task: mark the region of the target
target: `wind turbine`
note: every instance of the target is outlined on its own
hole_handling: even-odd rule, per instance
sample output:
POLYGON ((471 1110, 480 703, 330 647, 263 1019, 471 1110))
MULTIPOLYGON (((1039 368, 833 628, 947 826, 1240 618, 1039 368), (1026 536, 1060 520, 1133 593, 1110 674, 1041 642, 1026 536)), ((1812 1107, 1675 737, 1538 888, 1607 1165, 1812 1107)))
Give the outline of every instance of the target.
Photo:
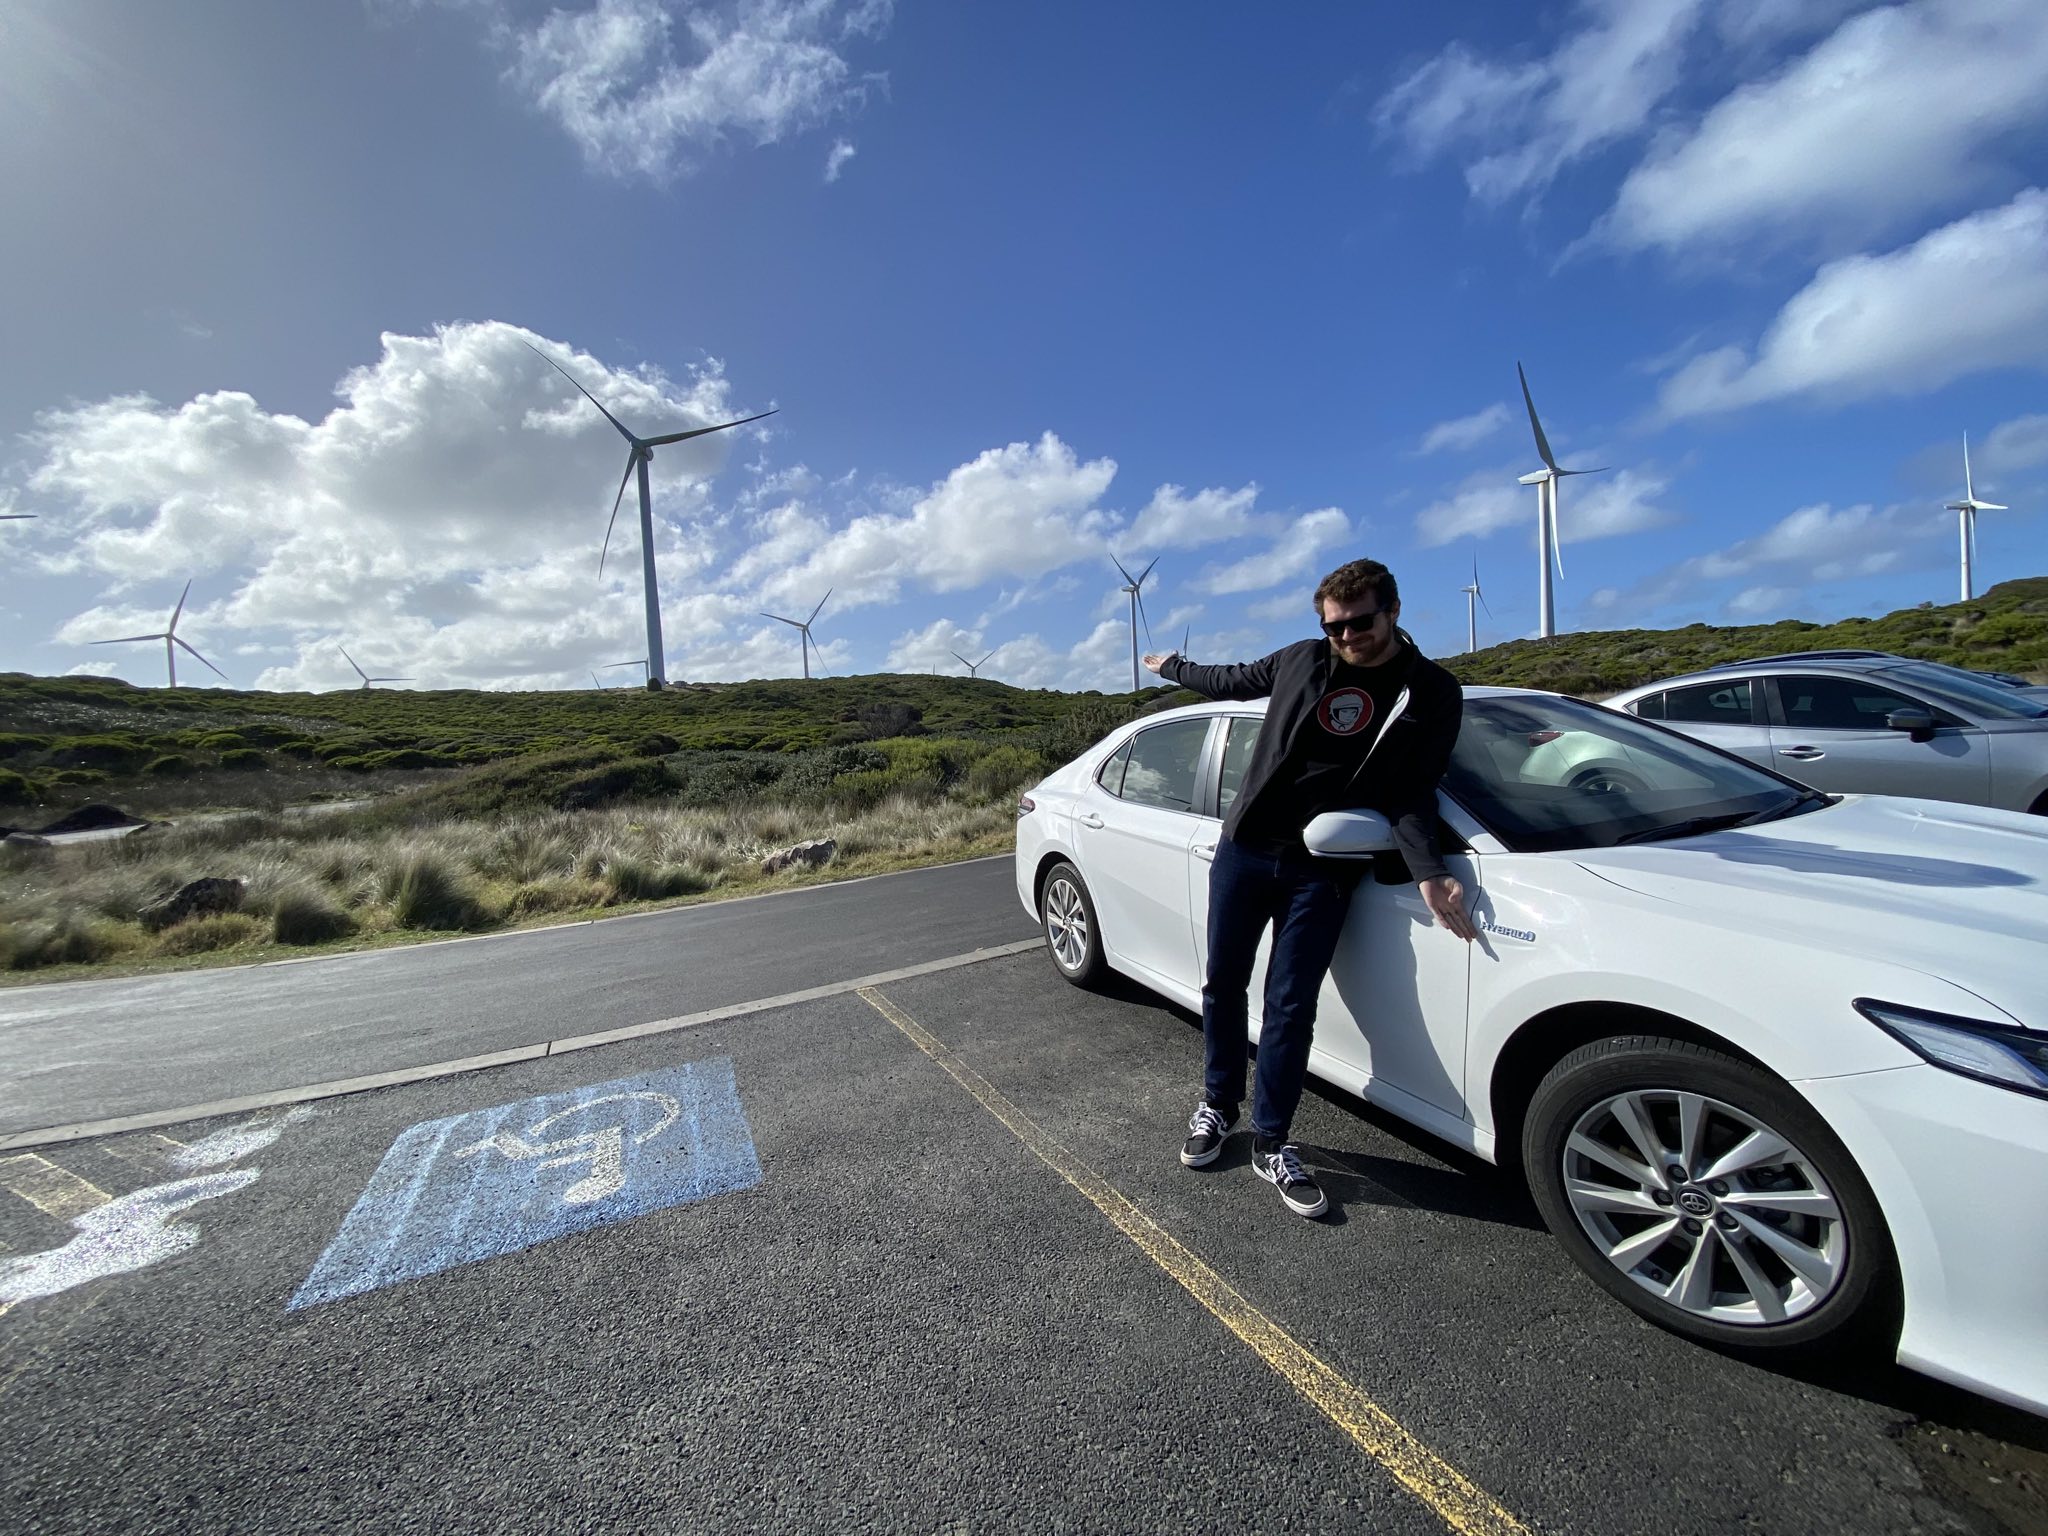
POLYGON ((372 677, 364 673, 360 666, 355 663, 343 647, 338 648, 362 680, 360 687, 367 690, 373 683, 412 681, 417 679, 409 677, 372 677))
POLYGON ((1961 599, 1967 602, 1974 597, 1972 572, 1975 538, 1975 520, 1977 512, 1987 510, 2008 510, 2007 506, 1981 501, 1975 498, 1968 453, 1967 436, 1965 432, 1963 442, 1966 482, 1966 495, 1961 501, 1947 504, 1947 510, 1955 510, 1959 512, 1961 567, 1961 599))
POLYGON ((653 449, 747 424, 777 413, 773 410, 723 424, 644 438, 632 433, 559 364, 529 343, 525 343, 573 384, 628 441, 629 455, 601 550, 599 573, 601 578, 609 540, 628 480, 637 474, 641 531, 641 542, 648 653, 648 681, 650 686, 666 685, 653 536, 648 467, 653 449))
POLYGON ((1178 654, 1184 659, 1188 658, 1189 638, 1191 634, 1191 624, 1185 624, 1184 628, 1183 643, 1178 654))
POLYGON ((1519 477, 1518 483, 1537 486, 1539 503, 1539 638, 1555 635, 1554 606, 1551 573, 1553 561, 1560 579, 1562 574, 1558 518, 1558 483, 1563 477, 1604 472, 1607 467, 1591 469, 1566 469, 1557 465, 1538 418, 1522 366, 1518 361, 1517 371, 1537 448, 1545 469, 1519 477))
POLYGON ((978 668, 992 658, 1001 647, 994 648, 978 662, 971 662, 965 657, 956 651, 948 651, 965 666, 969 669, 970 677, 978 676, 978 668))
POLYGON ((162 639, 165 643, 170 688, 177 686, 175 666, 175 647, 183 648, 228 682, 227 675, 174 632, 192 583, 189 578, 164 632, 94 641, 89 644, 127 643, 162 639))
POLYGON ((1130 597, 1133 692, 1137 691, 1140 686, 1138 635, 1140 621, 1144 622, 1146 638, 1150 641, 1149 620, 1144 617, 1141 592, 1142 584, 1156 566, 1157 557, 1134 579, 1112 552, 1111 558, 1126 584, 1120 590, 1130 597))
POLYGON ((1468 599, 1468 654, 1477 651, 1475 599, 1478 606, 1484 606, 1491 619, 1490 606, 1485 605, 1479 579, 1475 554, 1473 561, 1473 574, 1471 584, 1461 589, 1468 599))
POLYGON ((763 612, 759 615, 793 626, 800 631, 803 656, 803 673, 805 680, 810 678, 808 654, 813 644, 810 628, 831 594, 832 588, 828 591, 805 621, 799 621, 763 612))

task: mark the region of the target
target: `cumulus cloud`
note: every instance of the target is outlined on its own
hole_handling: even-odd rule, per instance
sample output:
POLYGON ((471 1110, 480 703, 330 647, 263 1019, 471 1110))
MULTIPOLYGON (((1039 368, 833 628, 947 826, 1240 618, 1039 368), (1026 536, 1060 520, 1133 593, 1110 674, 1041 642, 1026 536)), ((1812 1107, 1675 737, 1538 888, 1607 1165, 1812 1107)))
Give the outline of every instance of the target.
POLYGON ((1497 402, 1473 414, 1438 423, 1425 433, 1417 450, 1420 455, 1428 455, 1443 451, 1466 451, 1495 435, 1509 425, 1514 416, 1508 404, 1497 402))
POLYGON ((1729 600, 1726 606, 1730 614, 1739 617, 1760 619, 1788 614, 1800 595, 1799 589, 1788 587, 1754 586, 1745 589, 1729 600))
POLYGON ((662 179, 690 170, 728 138, 739 135, 760 146, 780 142, 860 105, 885 76, 857 73, 846 54, 852 42, 881 33, 891 17, 891 0, 743 0, 721 7, 678 0, 599 0, 581 9, 557 8, 530 22, 506 0, 445 0, 486 19, 492 43, 510 58, 507 78, 571 137, 592 167, 614 176, 662 179))
MULTIPOLYGON (((1558 515, 1560 542, 1569 544, 1622 535, 1668 525, 1677 519, 1656 504, 1669 488, 1669 478, 1652 464, 1597 475, 1573 476, 1563 484, 1558 515)), ((1439 547, 1465 537, 1484 537, 1506 527, 1526 526, 1533 541, 1536 525, 1536 494, 1533 487, 1519 485, 1511 469, 1481 471, 1467 478, 1454 493, 1423 508, 1413 523, 1422 547, 1439 547)))
POLYGON ((2030 188, 2008 203, 1936 229, 1911 245, 1882 255, 1861 255, 1827 264, 1782 309, 1752 354, 1735 345, 1700 355, 1669 378, 1661 391, 1661 410, 1671 419, 1728 410, 1769 400, 1811 394, 1835 400, 1924 392, 1983 368, 2048 365, 2048 192, 2030 188))
POLYGON ((1269 548, 1226 565, 1206 571, 1196 583, 1199 590, 1218 595, 1263 590, 1307 575, 1324 552, 1350 538, 1351 524, 1341 509, 1323 508, 1295 519, 1269 548))
POLYGON ((1375 118, 1382 134, 1403 144, 1418 162, 1454 153, 1464 156, 1466 182, 1474 197, 1491 204, 1542 191, 1567 166, 1638 131, 1677 84, 1684 46, 1702 11, 1702 0, 1581 0, 1576 24, 1550 54, 1535 60, 1499 63, 1478 57, 1462 43, 1454 43, 1399 82, 1378 105, 1375 118))
POLYGON ((1990 474, 2023 470, 2048 462, 2048 414, 2030 414, 1999 424, 1982 441, 1975 455, 1976 465, 1980 472, 1990 474))
POLYGON ((857 149, 851 142, 842 138, 836 140, 828 154, 824 176, 824 180, 828 183, 836 182, 840 177, 846 164, 857 154, 857 149))
MULTIPOLYGON (((1779 73, 1735 89, 1688 131, 1667 134, 1627 178, 1596 234, 1618 246, 1680 252, 1757 235, 1820 232, 1865 239, 1931 210, 1949 208, 2006 174, 1996 152, 2011 131, 2048 116, 2048 12, 2033 0, 1927 0, 1857 15, 1779 73)), ((1774 2, 1757 11, 1786 20, 1789 12, 1774 2)))

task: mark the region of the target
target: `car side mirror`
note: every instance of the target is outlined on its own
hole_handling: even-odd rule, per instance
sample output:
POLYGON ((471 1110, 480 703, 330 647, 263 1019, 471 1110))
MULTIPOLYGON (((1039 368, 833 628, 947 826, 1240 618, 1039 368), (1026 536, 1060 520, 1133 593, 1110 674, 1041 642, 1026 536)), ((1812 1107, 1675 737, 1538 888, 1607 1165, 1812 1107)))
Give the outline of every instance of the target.
POLYGON ((1914 741, 1925 741, 1933 736, 1936 726, 1933 716, 1926 709, 1902 708, 1890 712, 1885 719, 1889 729, 1908 732, 1914 741))
POLYGON ((1397 845, 1390 822, 1382 813, 1366 810, 1324 812, 1311 820, 1303 830, 1303 840, 1309 851, 1317 856, 1343 858, 1366 858, 1395 849, 1397 845))

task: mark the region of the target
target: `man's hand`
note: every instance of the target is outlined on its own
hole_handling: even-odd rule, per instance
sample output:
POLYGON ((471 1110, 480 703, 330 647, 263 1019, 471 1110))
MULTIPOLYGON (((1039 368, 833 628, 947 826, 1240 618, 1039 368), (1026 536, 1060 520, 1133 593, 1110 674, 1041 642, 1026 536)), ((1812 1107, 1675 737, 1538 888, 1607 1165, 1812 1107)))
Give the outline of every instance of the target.
POLYGON ((1143 656, 1142 663, 1149 670, 1156 674, 1160 674, 1165 663, 1177 656, 1178 651, 1164 653, 1148 653, 1143 656))
POLYGON ((1418 882, 1424 902, 1440 926, 1449 930, 1468 943, 1476 938, 1477 930, 1465 908, 1463 887, 1457 879, 1447 874, 1418 882))

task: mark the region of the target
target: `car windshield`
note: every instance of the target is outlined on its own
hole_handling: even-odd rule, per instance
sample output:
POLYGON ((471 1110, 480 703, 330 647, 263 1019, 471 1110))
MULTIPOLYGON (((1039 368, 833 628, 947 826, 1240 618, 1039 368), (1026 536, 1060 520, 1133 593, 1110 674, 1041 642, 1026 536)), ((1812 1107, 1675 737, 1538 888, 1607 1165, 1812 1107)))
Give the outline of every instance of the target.
POLYGON ((1938 701, 1985 719, 2048 719, 2048 708, 2000 684, 1977 678, 1966 670, 1939 665, 1909 662, 1881 671, 1887 679, 1931 695, 1938 701))
POLYGON ((1691 740, 1610 709, 1560 697, 1530 695, 1467 698, 1460 735, 1442 787, 1515 851, 1549 851, 1651 841, 1787 815, 1825 803, 1824 798, 1691 740))

